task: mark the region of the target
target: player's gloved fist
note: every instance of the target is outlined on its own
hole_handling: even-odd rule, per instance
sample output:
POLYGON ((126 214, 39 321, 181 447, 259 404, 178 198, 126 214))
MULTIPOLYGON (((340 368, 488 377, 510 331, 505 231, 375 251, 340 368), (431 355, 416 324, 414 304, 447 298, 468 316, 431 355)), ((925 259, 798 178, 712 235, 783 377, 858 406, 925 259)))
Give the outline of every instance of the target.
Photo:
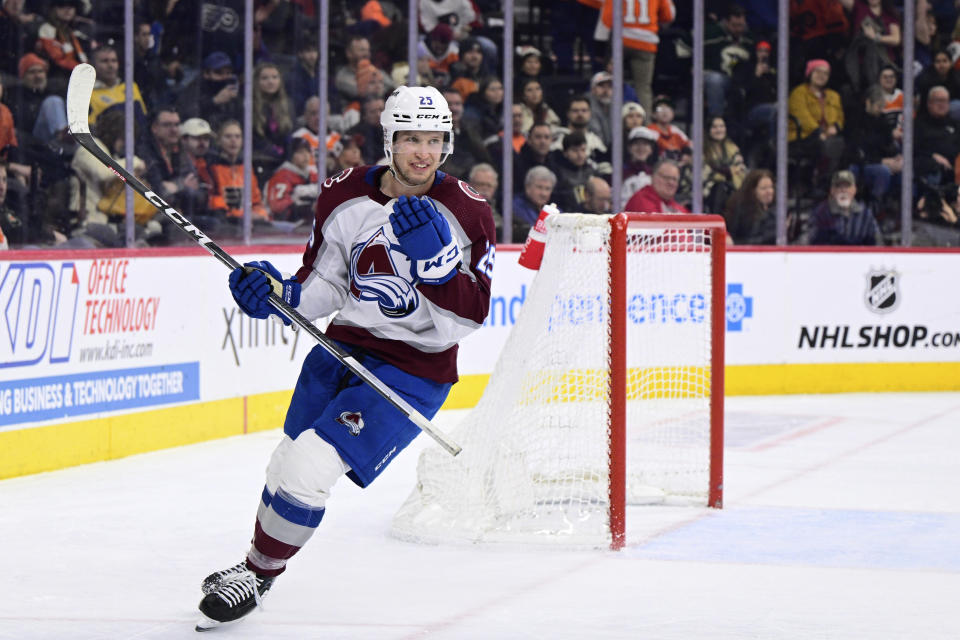
POLYGON ((229 284, 231 292, 239 308, 250 317, 261 319, 267 318, 271 313, 275 314, 287 325, 291 324, 290 319, 276 310, 268 301, 270 293, 274 293, 294 308, 300 303, 301 284, 294 278, 284 279, 278 270, 268 261, 252 261, 232 271, 229 276, 229 284))
POLYGON ((427 197, 420 198, 401 195, 393 206, 393 213, 389 217, 394 232, 405 254, 414 259, 423 259, 433 256, 451 240, 449 225, 439 212, 431 199, 427 197))
POLYGON ((461 260, 460 248, 453 239, 448 223, 444 217, 437 209, 432 199, 426 196, 420 197, 400 196, 393 206, 393 212, 389 217, 392 229, 403 251, 413 262, 414 275, 426 284, 441 284, 452 278, 461 260))

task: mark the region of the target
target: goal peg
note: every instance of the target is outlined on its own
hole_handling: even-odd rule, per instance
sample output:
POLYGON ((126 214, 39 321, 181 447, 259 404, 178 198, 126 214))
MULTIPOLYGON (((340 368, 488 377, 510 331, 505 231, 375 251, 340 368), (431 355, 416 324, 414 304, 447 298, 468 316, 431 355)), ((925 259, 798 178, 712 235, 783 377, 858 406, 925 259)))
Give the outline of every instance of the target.
POLYGON ((540 212, 539 218, 529 232, 518 261, 519 265, 535 271, 539 269, 543 258, 546 236, 546 219, 552 214, 560 213, 558 207, 553 203, 548 203, 543 206, 540 212))

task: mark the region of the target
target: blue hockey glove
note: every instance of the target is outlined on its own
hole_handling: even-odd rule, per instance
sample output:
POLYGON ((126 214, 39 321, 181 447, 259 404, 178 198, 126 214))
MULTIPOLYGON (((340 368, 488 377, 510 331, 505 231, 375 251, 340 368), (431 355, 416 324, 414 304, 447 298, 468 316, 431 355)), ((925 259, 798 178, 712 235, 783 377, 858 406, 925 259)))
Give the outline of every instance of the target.
POLYGON ((394 233, 403 251, 413 262, 413 275, 426 284, 442 284, 454 276, 461 259, 460 249, 452 237, 449 225, 430 197, 416 197, 400 196, 393 206, 393 213, 388 217, 394 233))
POLYGON ((274 293, 294 308, 298 306, 300 300, 301 284, 294 278, 284 279, 278 270, 268 261, 252 261, 232 271, 229 276, 229 284, 231 292, 239 308, 250 317, 261 319, 267 318, 271 313, 275 314, 287 325, 291 325, 291 320, 277 310, 268 302, 269 294, 274 293))

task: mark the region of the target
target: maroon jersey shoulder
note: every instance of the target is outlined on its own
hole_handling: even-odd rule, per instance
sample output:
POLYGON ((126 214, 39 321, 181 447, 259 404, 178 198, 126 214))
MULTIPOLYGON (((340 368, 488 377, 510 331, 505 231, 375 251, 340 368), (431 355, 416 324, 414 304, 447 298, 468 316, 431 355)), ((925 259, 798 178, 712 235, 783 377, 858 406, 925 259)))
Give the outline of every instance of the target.
POLYGON ((443 203, 455 216, 463 229, 472 240, 482 236, 489 238, 492 244, 495 238, 495 227, 491 208, 483 196, 467 183, 449 174, 444 174, 443 179, 434 185, 427 195, 443 203))
POLYGON ((353 198, 370 195, 371 191, 370 184, 365 180, 366 172, 376 167, 361 166, 354 168, 349 168, 326 178, 321 185, 317 205, 317 213, 325 216, 342 203, 353 198))
POLYGON ((325 179, 320 186, 319 194, 314 207, 314 218, 312 231, 303 255, 303 265, 297 273, 300 283, 305 282, 310 273, 324 239, 324 228, 329 218, 343 203, 359 197, 371 196, 372 191, 365 179, 366 172, 376 168, 367 166, 346 169, 325 179))

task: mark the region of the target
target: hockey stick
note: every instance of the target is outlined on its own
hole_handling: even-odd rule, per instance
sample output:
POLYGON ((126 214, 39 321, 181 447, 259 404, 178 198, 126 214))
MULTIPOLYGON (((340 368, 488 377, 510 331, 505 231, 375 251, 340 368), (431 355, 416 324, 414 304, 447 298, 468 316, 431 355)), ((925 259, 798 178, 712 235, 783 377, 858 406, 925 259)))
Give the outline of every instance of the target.
MULTIPOLYGON (((88 120, 89 107, 96 76, 95 68, 85 62, 76 66, 71 74, 68 86, 66 106, 69 130, 78 143, 112 171, 122 180, 163 213, 198 244, 231 270, 241 267, 239 263, 181 214, 148 188, 107 153, 98 146, 89 129, 88 120)), ((460 452, 461 448, 400 396, 387 386, 352 356, 344 351, 301 314, 274 293, 270 293, 268 301, 271 305, 309 333, 327 351, 451 454, 455 456, 460 452)))

